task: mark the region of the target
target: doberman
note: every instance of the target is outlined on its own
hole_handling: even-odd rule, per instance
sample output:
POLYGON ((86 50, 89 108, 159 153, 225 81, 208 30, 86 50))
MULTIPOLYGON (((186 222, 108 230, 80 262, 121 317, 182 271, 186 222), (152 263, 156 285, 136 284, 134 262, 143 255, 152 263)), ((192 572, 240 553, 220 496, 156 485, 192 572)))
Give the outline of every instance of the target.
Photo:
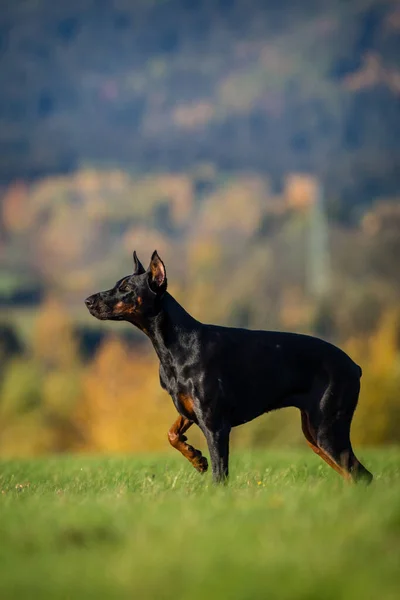
POLYGON ((101 320, 123 320, 134 324, 150 338, 160 362, 160 384, 171 396, 179 416, 168 432, 169 442, 185 456, 200 473, 208 469, 207 459, 197 450, 187 443, 186 432, 194 423, 198 425, 205 436, 210 454, 214 482, 223 482, 228 475, 229 440, 231 428, 247 422, 267 412, 286 407, 296 407, 300 410, 302 429, 310 448, 346 479, 372 481, 372 475, 357 459, 353 452, 350 440, 350 425, 358 400, 360 387, 361 369, 339 348, 315 337, 293 333, 251 330, 202 324, 187 313, 184 309, 167 291, 166 267, 155 250, 146 271, 134 251, 134 273, 118 281, 112 289, 89 296, 85 302, 91 314, 101 320))

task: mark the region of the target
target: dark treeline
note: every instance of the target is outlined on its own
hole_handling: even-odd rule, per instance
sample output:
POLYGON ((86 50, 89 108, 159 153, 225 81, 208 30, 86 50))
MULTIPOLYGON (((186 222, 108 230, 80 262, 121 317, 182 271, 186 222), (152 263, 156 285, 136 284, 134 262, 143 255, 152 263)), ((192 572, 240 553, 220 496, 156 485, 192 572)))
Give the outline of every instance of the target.
POLYGON ((224 171, 251 170, 267 174, 278 189, 285 174, 301 170, 316 175, 324 184, 330 199, 332 216, 347 220, 357 216, 364 206, 377 197, 391 197, 399 188, 400 168, 399 93, 400 18, 397 3, 391 1, 354 0, 350 2, 313 0, 278 2, 274 0, 135 0, 72 0, 63 3, 50 0, 5 1, 0 20, 1 85, 0 114, 0 179, 4 184, 16 179, 31 179, 52 173, 73 171, 84 163, 117 164, 136 172, 176 170, 185 171, 205 161, 224 171))

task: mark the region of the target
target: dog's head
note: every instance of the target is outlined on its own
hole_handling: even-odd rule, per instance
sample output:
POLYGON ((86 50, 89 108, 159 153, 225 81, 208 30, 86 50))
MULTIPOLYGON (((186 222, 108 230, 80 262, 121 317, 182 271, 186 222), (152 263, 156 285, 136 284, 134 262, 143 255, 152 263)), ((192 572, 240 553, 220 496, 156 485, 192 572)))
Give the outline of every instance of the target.
POLYGON ((133 253, 134 267, 133 274, 120 279, 112 289, 97 293, 90 296, 84 301, 91 315, 101 320, 121 320, 130 321, 141 329, 146 329, 146 320, 157 313, 159 306, 159 300, 167 289, 167 283, 165 265, 155 250, 147 270, 142 265, 135 252, 133 253))

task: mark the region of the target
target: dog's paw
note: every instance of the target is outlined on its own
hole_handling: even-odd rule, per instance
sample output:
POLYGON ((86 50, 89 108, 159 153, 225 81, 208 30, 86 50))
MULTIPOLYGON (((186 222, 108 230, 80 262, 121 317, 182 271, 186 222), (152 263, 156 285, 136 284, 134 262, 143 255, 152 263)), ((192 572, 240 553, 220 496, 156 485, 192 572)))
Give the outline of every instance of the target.
POLYGON ((196 469, 197 470, 201 473, 203 473, 207 471, 208 467, 208 462, 206 458, 207 457, 201 456, 196 459, 196 460, 193 464, 196 469))

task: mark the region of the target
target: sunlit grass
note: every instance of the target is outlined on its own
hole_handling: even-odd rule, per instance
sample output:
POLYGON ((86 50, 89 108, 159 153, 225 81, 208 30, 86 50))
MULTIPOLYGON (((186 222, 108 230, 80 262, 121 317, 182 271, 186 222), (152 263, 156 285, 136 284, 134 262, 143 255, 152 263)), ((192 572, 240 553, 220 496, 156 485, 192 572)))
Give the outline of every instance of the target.
POLYGON ((0 465, 0 598, 145 598, 238 599, 279 598, 289 599, 398 598, 400 581, 400 450, 362 452, 360 458, 376 476, 374 484, 367 488, 344 484, 336 474, 310 452, 265 452, 233 455, 230 484, 219 489, 212 485, 210 475, 200 476, 180 456, 103 458, 64 457, 26 461, 3 461, 0 465))

